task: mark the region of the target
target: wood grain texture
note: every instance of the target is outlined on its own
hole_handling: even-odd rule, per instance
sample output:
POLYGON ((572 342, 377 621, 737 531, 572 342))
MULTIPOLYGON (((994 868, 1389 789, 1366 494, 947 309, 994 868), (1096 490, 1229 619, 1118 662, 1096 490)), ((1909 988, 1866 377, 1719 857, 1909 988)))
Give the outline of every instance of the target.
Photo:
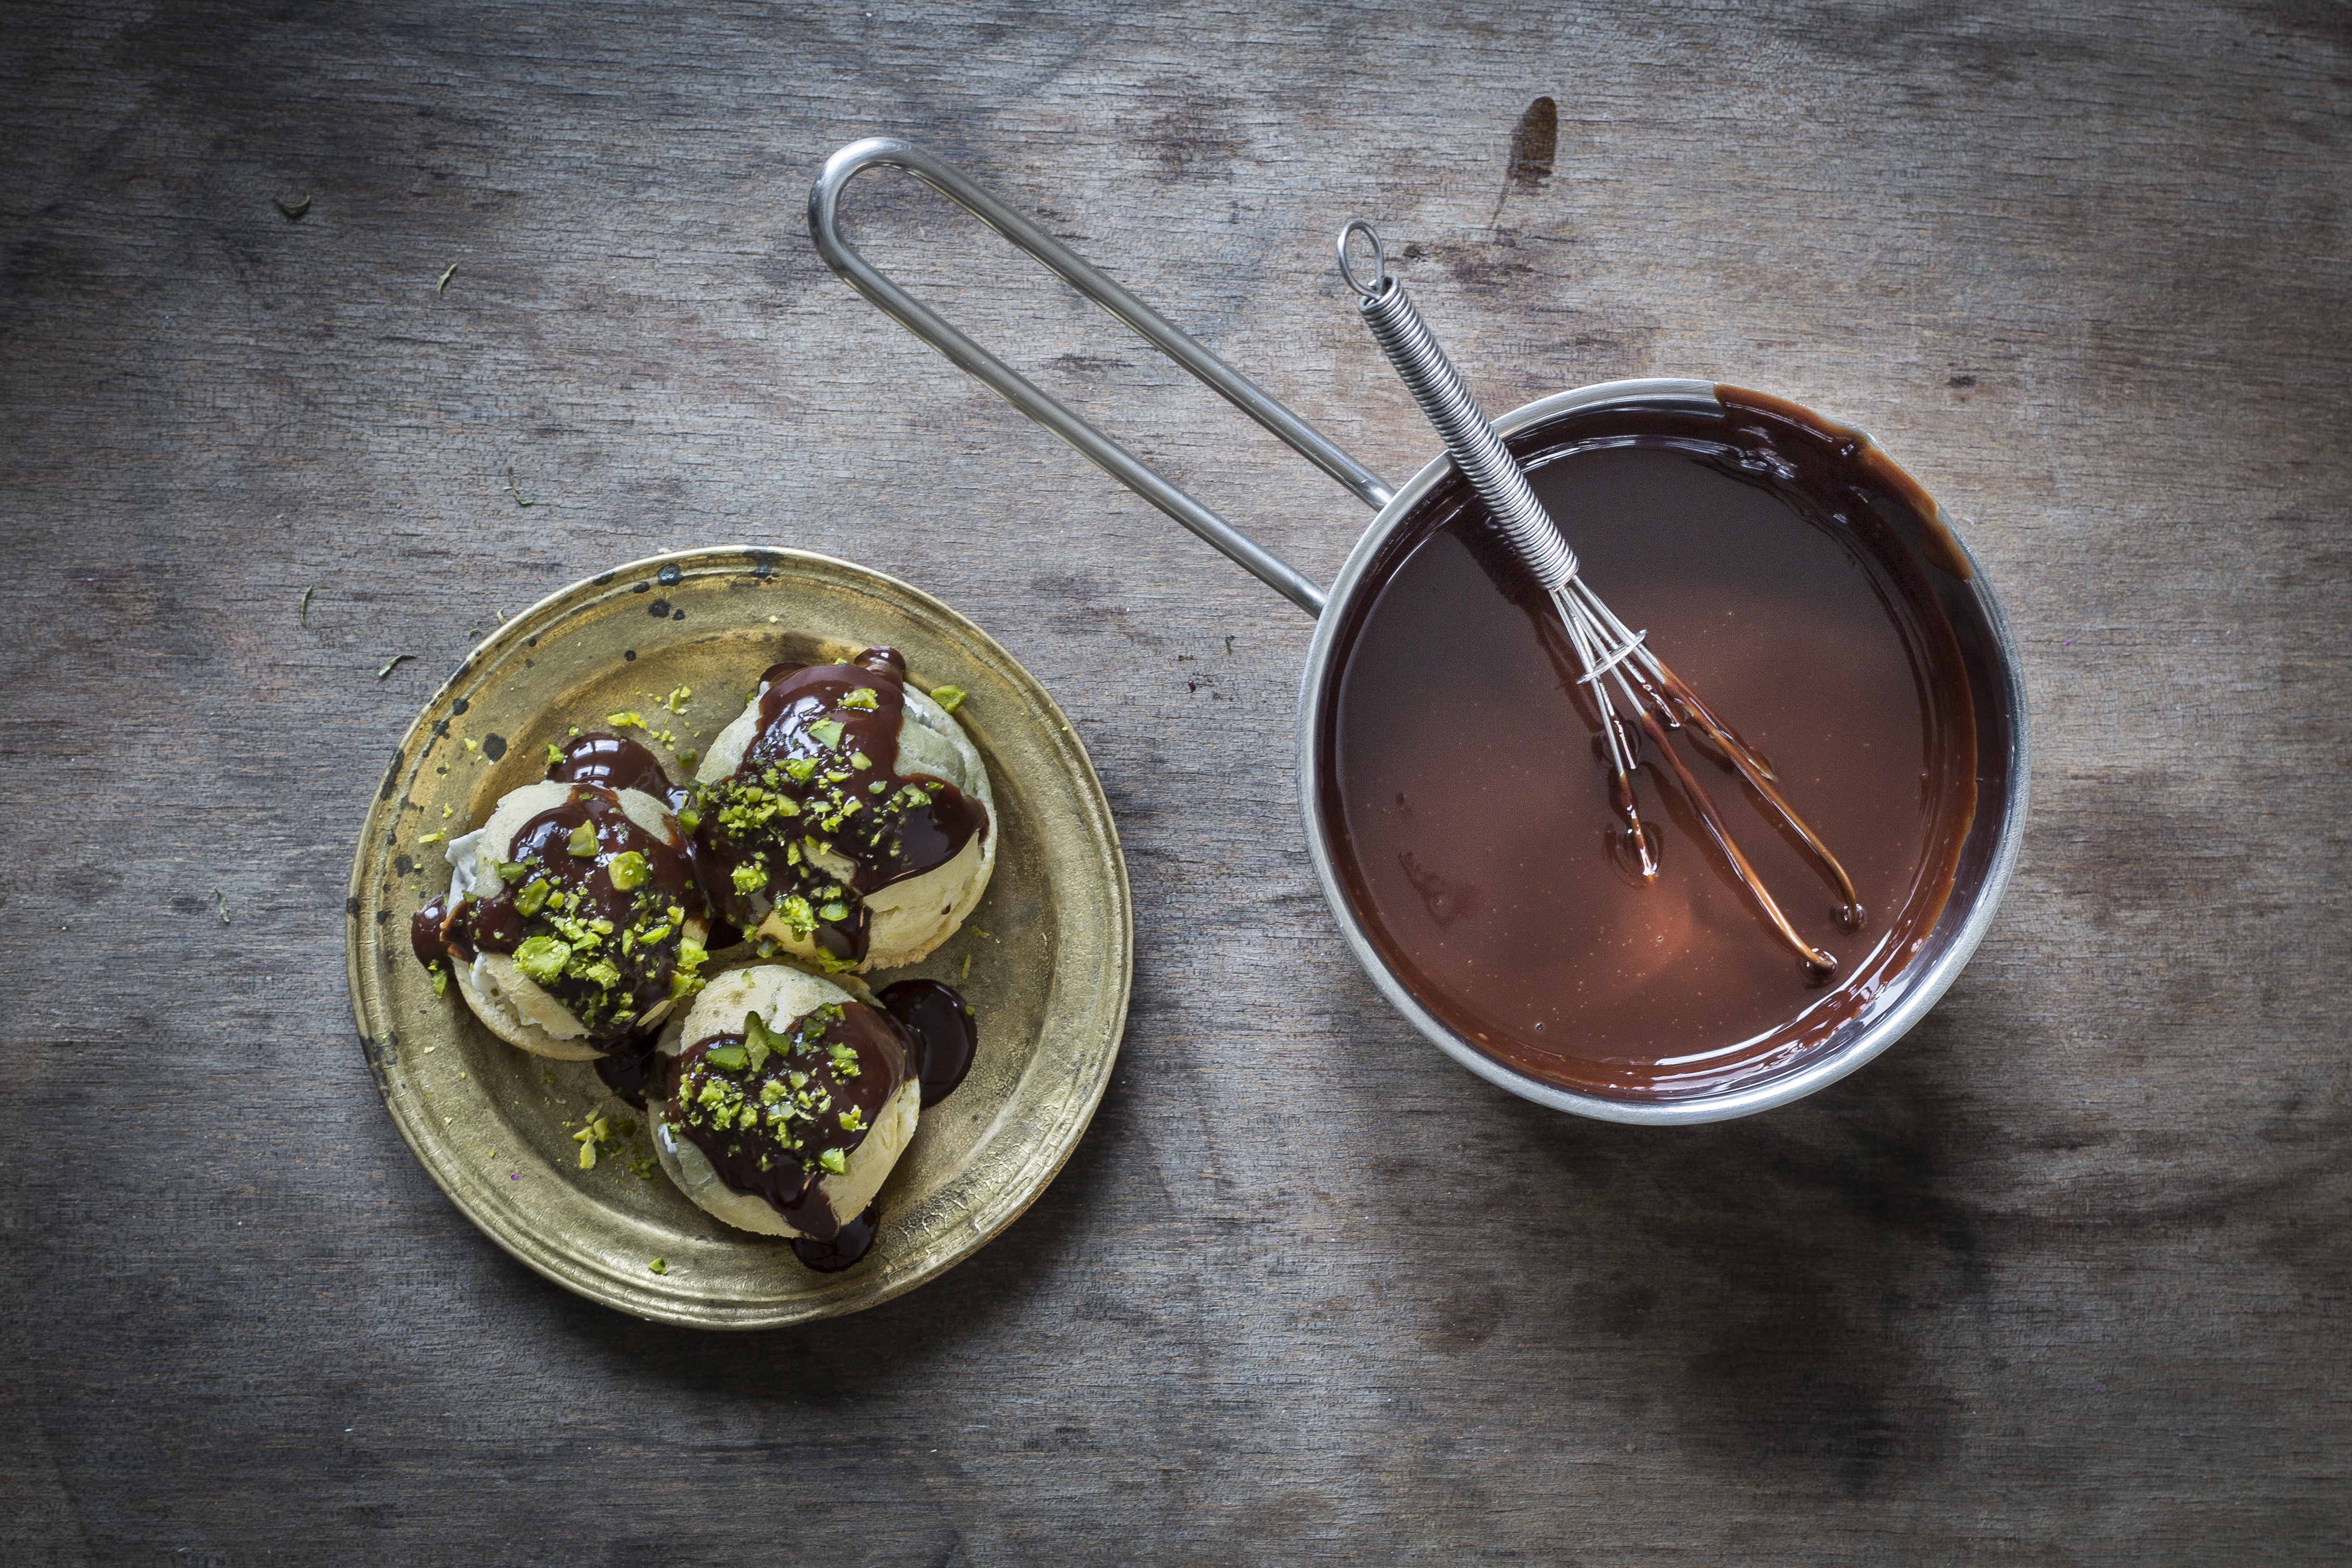
MULTIPOLYGON (((1253 5, 640 6, 16 4, 0 26, 0 471, 6 479, 0 785, 21 825, 6 877, 0 1183, 0 1563, 686 1563, 816 1558, 831 1563, 2317 1563, 2352 1555, 2352 1099, 2345 1059, 2347 662, 2352 26, 2336 5, 1253 5), (1415 294, 1490 405, 1620 375, 1694 374, 1774 390, 1863 423, 1962 516, 2026 647, 2038 747, 2032 830, 2002 922, 1945 1004, 1887 1058, 1811 1100, 1752 1121, 1674 1134, 1583 1123, 1514 1101, 1444 1063, 1376 999, 1319 904, 1286 776, 1305 619, 1020 420, 832 279, 803 234, 806 183, 832 146, 881 130, 919 139, 1023 206, 1395 479, 1433 449, 1340 298, 1327 238, 1358 213, 1410 246, 1415 294), (737 541, 825 550, 913 581, 989 626, 1067 706, 1118 810, 1139 905, 1137 984, 1123 1063, 1088 1140, 1034 1210, 954 1275, 858 1319, 746 1339, 652 1328, 578 1301, 511 1264, 444 1202, 394 1134, 352 1038, 340 949, 350 839, 408 715, 501 609, 656 549, 737 541), (1538 94, 1558 103, 1551 176, 1509 182, 1513 130, 1538 94)), ((1343 493, 929 195, 877 177, 851 204, 869 254, 1313 575, 1328 581, 1364 518, 1343 493)))

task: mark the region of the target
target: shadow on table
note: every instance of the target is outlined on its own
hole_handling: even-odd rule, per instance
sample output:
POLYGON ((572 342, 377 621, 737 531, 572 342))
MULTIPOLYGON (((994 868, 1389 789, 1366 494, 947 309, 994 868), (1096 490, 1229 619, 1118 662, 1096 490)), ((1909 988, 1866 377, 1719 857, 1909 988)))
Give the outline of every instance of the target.
POLYGON ((1097 1225, 1095 1212, 1121 1201, 1112 1185, 1121 1163, 1115 1152, 1125 1105, 1115 1080, 1067 1164, 1028 1210, 971 1258, 914 1290, 861 1312, 787 1329, 730 1332, 679 1328, 631 1319, 550 1287, 547 1297, 580 1345, 625 1363, 631 1373, 706 1394, 769 1389, 780 1403, 809 1409, 870 1399, 878 1384, 919 1377, 933 1356, 965 1354, 996 1321, 1018 1310, 1045 1283, 1045 1261, 1080 1248, 1076 1238, 1097 1225))
POLYGON ((1959 1406, 1945 1368, 1974 1343, 1990 1283, 1989 1236, 1963 1183, 1971 1151, 1992 1145, 1996 1134, 1957 1086, 1989 1042, 1948 1014, 1933 1015, 1879 1061, 1806 1100, 1757 1117, 1690 1130, 1650 1130, 1532 1116, 1520 1118, 1537 1165, 1576 1216, 1586 1268, 1578 1289, 1552 1306, 1557 1334, 1631 1366, 1622 1384, 1628 1405, 1650 1407, 1638 1425, 1654 1429, 1662 1404, 1679 1448, 1696 1462, 1749 1483, 1861 1493, 1902 1473, 1933 1468, 1951 1452, 1959 1406))

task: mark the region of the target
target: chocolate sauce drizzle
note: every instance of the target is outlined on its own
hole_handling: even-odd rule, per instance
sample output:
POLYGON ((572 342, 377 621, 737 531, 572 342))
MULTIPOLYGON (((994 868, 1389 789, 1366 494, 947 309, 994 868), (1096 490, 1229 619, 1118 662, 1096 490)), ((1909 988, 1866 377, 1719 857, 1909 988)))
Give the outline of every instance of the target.
POLYGON ((921 1080, 921 1104, 928 1108, 949 1096, 964 1079, 977 1053, 977 1024, 967 1004, 954 988, 935 980, 917 978, 898 982, 877 991, 877 1000, 908 1035, 914 1072, 921 1080))
POLYGON ((782 1043, 755 1048, 748 1031, 713 1036, 689 1045, 667 1064, 672 1123, 705 1154, 729 1189, 765 1199, 796 1229, 819 1239, 833 1239, 839 1223, 817 1187, 833 1170, 827 1155, 843 1163, 862 1144, 890 1097, 910 1076, 906 1037, 887 1015, 857 1001, 827 1004, 778 1029, 761 1029, 761 1039, 782 1043))
POLYGON ((845 1222, 834 1215, 818 1186, 831 1170, 824 1163, 827 1151, 837 1151, 845 1167, 888 1100, 909 1078, 919 1079, 924 1107, 946 1098, 964 1079, 977 1047, 977 1028, 970 1009, 953 988, 937 981, 910 978, 877 993, 877 1008, 854 1001, 831 1004, 793 1021, 787 1030, 762 1028, 763 1038, 783 1037, 789 1047, 763 1054, 751 1050, 747 1032, 712 1036, 667 1061, 668 1096, 680 1131, 704 1153, 729 1189, 763 1198, 803 1235, 794 1242, 794 1253, 812 1268, 832 1272, 856 1264, 871 1245, 879 1218, 878 1204, 845 1222), (843 1113, 851 1112, 854 1127, 842 1125, 843 1113))
MULTIPOLYGON (((991 826, 984 807, 946 780, 895 773, 906 667, 894 649, 873 648, 850 666, 776 666, 766 673, 760 733, 732 779, 704 791, 677 787, 650 749, 623 736, 583 734, 560 748, 547 777, 572 786, 569 799, 525 823, 508 847, 502 892, 484 900, 431 900, 411 921, 411 946, 420 963, 470 963, 477 951, 515 953, 536 936, 580 948, 578 969, 609 957, 614 983, 565 970, 540 982, 589 1025, 598 1077, 615 1096, 638 1108, 664 1097, 727 1187, 767 1200, 803 1235, 792 1243, 796 1258, 818 1272, 845 1270, 866 1255, 879 1226, 879 1204, 840 1222, 819 1192, 830 1152, 845 1164, 894 1091, 914 1077, 926 1107, 947 1098, 966 1077, 977 1050, 977 1023, 959 993, 940 982, 910 978, 878 991, 876 1005, 837 1002, 763 1036, 760 1052, 740 1033, 712 1036, 667 1058, 644 1017, 674 990, 691 994, 700 951, 681 964, 682 922, 665 919, 671 906, 707 921, 721 904, 751 927, 782 899, 838 889, 852 909, 815 922, 826 952, 852 963, 865 953, 866 894, 944 864, 991 826), (737 886, 735 868, 782 860, 788 869, 809 862, 776 851, 806 843, 785 829, 814 820, 817 841, 857 865, 845 886, 815 873, 770 879, 779 896, 751 897, 737 886), (661 840, 629 819, 617 802, 620 789, 635 789, 701 817, 702 839, 661 840), (730 807, 792 800, 779 830, 762 833, 756 808, 721 823, 730 807), (626 889, 614 884, 612 865, 629 851, 645 858, 646 879, 626 889), (659 921, 674 929, 621 950, 618 936, 659 921), (594 856, 572 855, 572 832, 585 822, 596 837, 594 856), (831 828, 821 826, 849 798, 861 803, 831 828), (786 770, 808 760, 803 778, 786 770)), ((738 939, 715 921, 709 949, 738 939)))
POLYGON ((982 805, 945 779, 896 772, 905 706, 905 661, 895 650, 877 647, 848 665, 775 666, 764 674, 757 733, 731 777, 700 788, 692 810, 709 866, 707 883, 719 911, 748 931, 773 916, 839 968, 856 967, 868 953, 870 916, 865 901, 873 892, 945 865, 991 826, 982 805))
POLYGON ((528 976, 566 1005, 586 1028, 588 1040, 610 1049, 670 995, 684 955, 689 977, 702 949, 688 942, 686 921, 707 912, 690 843, 653 835, 627 816, 614 787, 575 781, 562 803, 530 818, 506 846, 499 893, 451 905, 444 894, 420 910, 411 926, 412 950, 427 967, 443 959, 469 964, 480 951, 511 955, 528 976))

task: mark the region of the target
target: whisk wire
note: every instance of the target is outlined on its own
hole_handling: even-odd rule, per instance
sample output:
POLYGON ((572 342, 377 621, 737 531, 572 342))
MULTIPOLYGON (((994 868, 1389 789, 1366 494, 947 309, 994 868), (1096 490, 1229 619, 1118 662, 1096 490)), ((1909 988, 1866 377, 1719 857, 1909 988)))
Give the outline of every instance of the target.
POLYGON ((1359 296, 1358 309, 1370 331, 1521 561, 1550 600, 1583 672, 1579 681, 1592 696, 1608 766, 1612 808, 1622 822, 1638 874, 1646 880, 1658 875, 1656 843, 1640 816, 1632 779, 1641 757, 1628 717, 1648 733, 1715 847, 1747 890, 1769 926, 1816 975, 1832 973, 1838 960, 1797 931, 1738 846, 1709 793, 1670 742, 1675 731, 1731 768, 1793 833, 1840 893, 1839 921, 1851 931, 1866 919, 1852 882, 1827 846, 1790 805, 1768 761, 1712 711, 1646 645, 1647 632, 1630 629, 1580 577, 1578 559, 1396 278, 1387 275, 1385 250, 1370 226, 1358 219, 1342 229, 1336 243, 1342 277, 1359 296), (1373 274, 1369 281, 1359 274, 1349 258, 1350 243, 1360 237, 1372 247, 1373 274))

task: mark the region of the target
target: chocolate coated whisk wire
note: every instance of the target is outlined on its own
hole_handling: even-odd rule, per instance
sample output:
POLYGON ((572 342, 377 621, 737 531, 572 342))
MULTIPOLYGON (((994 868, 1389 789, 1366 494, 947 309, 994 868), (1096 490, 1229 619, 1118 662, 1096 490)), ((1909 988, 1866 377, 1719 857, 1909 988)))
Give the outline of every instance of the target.
POLYGON ((1708 792, 1670 742, 1675 732, 1733 769, 1801 841, 1839 893, 1838 921, 1848 930, 1859 930, 1867 917, 1851 880, 1828 847, 1789 804, 1768 761, 1719 719, 1646 645, 1646 633, 1628 628, 1580 576, 1577 557, 1396 279, 1387 274, 1384 248, 1370 225, 1356 219, 1341 229, 1336 246, 1341 276, 1359 296, 1358 309, 1372 335, 1557 612, 1600 716, 1599 729, 1609 765, 1611 805, 1623 826, 1622 846, 1644 881, 1660 871, 1654 828, 1641 818, 1632 777, 1642 758, 1633 723, 1648 733, 1716 847, 1777 934, 1817 974, 1834 973, 1838 960, 1797 932, 1737 844, 1708 792), (1372 281, 1359 277, 1349 258, 1350 243, 1360 234, 1372 247, 1372 281))

